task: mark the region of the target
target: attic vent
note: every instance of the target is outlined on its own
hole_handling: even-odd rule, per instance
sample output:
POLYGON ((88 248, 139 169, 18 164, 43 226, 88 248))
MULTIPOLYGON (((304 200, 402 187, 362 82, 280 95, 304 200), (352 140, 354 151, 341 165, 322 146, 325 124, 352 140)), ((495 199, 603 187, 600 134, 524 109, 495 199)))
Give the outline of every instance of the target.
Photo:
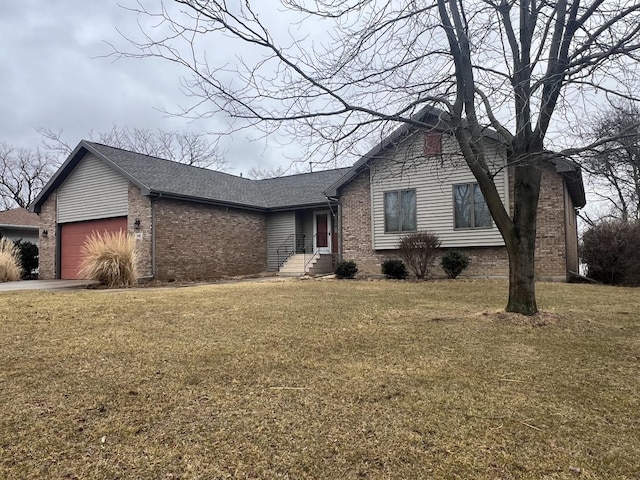
POLYGON ((430 131, 425 133, 424 142, 424 155, 434 155, 442 153, 442 132, 430 131))

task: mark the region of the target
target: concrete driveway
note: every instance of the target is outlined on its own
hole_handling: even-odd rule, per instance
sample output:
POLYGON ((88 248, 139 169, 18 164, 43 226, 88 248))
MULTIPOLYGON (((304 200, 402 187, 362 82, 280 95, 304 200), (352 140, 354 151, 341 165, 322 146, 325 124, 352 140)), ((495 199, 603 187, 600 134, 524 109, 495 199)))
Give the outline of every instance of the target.
POLYGON ((24 281, 10 282, 6 282, 0 283, 0 292, 27 290, 48 290, 69 289, 86 287, 96 282, 85 280, 22 280, 24 281))

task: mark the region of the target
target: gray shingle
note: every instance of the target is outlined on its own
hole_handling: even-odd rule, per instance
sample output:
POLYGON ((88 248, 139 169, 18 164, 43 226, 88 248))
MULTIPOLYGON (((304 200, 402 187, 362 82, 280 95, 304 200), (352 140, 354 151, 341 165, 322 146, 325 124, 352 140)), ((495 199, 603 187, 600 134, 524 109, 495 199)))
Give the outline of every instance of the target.
POLYGON ((326 198, 323 192, 346 172, 349 168, 342 168, 275 178, 271 179, 253 180, 198 167, 190 166, 171 161, 91 142, 85 142, 92 148, 111 162, 125 173, 153 192, 209 201, 228 203, 263 209, 282 208, 325 203, 326 198))
POLYGON ((312 204, 326 203, 327 200, 323 192, 345 174, 350 168, 340 168, 328 170, 269 179, 259 180, 258 182, 266 202, 269 208, 279 208, 312 204))

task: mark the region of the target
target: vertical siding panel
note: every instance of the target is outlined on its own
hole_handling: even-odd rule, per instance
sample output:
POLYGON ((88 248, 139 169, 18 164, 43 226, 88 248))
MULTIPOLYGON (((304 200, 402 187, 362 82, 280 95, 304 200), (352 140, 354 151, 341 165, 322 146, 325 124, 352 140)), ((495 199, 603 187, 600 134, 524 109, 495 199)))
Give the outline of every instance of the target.
POLYGON ((63 223, 123 216, 128 215, 128 180, 123 176, 117 173, 102 161, 88 153, 78 164, 58 190, 58 202, 57 207, 58 223, 63 223))
POLYGON ((267 244, 268 266, 268 271, 278 271, 278 257, 277 250, 287 239, 291 235, 295 232, 295 212, 279 212, 268 215, 267 220, 267 244))

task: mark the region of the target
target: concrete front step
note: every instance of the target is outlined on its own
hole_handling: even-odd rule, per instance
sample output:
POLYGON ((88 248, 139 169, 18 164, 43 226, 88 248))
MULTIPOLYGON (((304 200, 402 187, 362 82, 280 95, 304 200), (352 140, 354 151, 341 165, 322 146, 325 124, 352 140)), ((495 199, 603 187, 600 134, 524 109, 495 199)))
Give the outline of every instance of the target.
POLYGON ((311 260, 309 255, 303 254, 297 254, 292 256, 283 264, 278 273, 279 276, 300 276, 306 274, 315 274, 330 273, 332 269, 332 254, 321 254, 315 255, 311 260))

